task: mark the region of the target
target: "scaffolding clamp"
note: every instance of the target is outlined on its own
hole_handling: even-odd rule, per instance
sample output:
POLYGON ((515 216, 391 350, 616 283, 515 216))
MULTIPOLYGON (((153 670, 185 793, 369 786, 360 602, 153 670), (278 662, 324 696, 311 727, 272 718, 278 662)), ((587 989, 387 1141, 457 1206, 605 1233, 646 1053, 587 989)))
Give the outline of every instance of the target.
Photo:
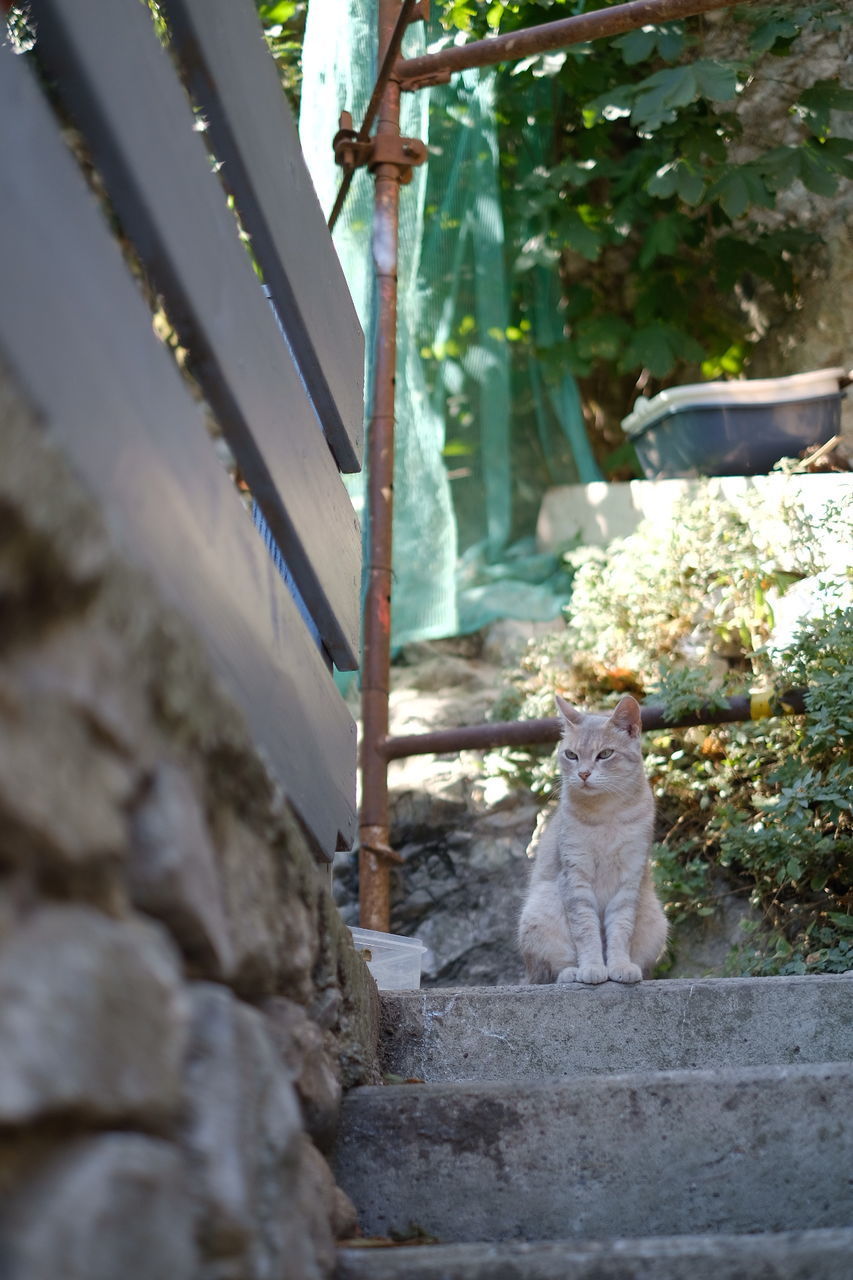
POLYGON ((427 158, 427 146, 418 139, 381 134, 367 139, 362 139, 354 129, 351 113, 344 111, 340 116, 339 129, 333 140, 336 161, 347 173, 364 166, 372 170, 383 164, 392 164, 397 166, 400 172, 400 182, 404 185, 411 181, 413 167, 423 164, 427 158))

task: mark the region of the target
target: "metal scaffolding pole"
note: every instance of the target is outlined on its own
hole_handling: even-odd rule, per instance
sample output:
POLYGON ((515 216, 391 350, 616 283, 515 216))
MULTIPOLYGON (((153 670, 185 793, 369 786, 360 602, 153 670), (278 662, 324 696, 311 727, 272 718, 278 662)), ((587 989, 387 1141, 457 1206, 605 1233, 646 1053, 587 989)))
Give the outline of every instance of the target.
POLYGON ((516 61, 522 58, 617 34, 648 25, 667 22, 721 8, 731 7, 738 0, 632 0, 632 2, 586 13, 500 36, 496 36, 462 45, 448 47, 438 52, 400 62, 396 68, 403 89, 414 89, 447 81, 452 74, 466 69, 516 61))
MULTIPOLYGON (((370 528, 363 638, 360 851, 359 857, 360 921, 363 927, 385 931, 389 929, 390 901, 389 863, 396 859, 389 846, 387 765, 381 749, 388 732, 388 705, 390 661, 395 395, 397 339, 397 279, 399 203, 402 166, 395 162, 377 163, 373 169, 375 184, 373 239, 372 244, 377 291, 378 311, 374 354, 373 401, 367 439, 367 498, 370 515, 370 528)), ((377 140, 400 144, 400 83, 393 74, 387 81, 379 105, 377 140)), ((386 50, 392 39, 400 7, 397 0, 379 0, 379 49, 386 50)))
MULTIPOLYGON (((383 753, 388 761, 417 755, 453 753, 463 750, 487 750, 505 746, 535 745, 557 743, 562 730, 561 721, 555 717, 523 721, 496 722, 387 738, 383 746, 383 753)), ((734 695, 719 703, 709 703, 692 712, 676 717, 669 717, 662 705, 645 705, 641 706, 641 725, 643 731, 692 727, 740 722, 787 714, 803 714, 805 710, 805 690, 791 689, 779 695, 764 693, 734 695)))

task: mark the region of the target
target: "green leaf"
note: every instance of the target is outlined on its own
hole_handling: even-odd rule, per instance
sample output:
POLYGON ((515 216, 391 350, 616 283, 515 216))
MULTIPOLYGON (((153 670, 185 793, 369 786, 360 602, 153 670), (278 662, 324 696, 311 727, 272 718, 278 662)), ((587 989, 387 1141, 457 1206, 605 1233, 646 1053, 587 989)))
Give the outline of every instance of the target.
POLYGON ((763 154, 757 162, 764 177, 772 190, 777 191, 788 187, 801 176, 801 147, 779 146, 763 154))
POLYGON ((647 230, 638 259, 640 267, 646 268, 659 257, 672 255, 681 243, 684 230, 689 221, 681 214, 674 213, 664 215, 652 223, 647 230))
POLYGON ((652 196, 663 199, 667 199, 675 193, 677 186, 677 161, 670 161, 659 168, 651 178, 645 184, 646 191, 652 196))
POLYGON ((799 27, 789 18, 775 15, 754 29, 749 38, 750 47, 756 52, 761 53, 766 52, 772 48, 779 39, 789 41, 799 35, 799 27))
POLYGON ((810 191, 822 196, 830 196, 834 194, 837 188, 838 180, 836 174, 826 162, 819 148, 812 146, 806 146, 801 149, 801 175, 803 183, 810 191))
POLYGON ((705 182, 702 175, 690 170, 686 165, 679 165, 677 169, 677 191, 680 198, 684 203, 692 206, 698 204, 705 192, 705 182))
POLYGON ((724 211, 732 220, 739 218, 753 203, 765 207, 773 207, 774 199, 756 168, 743 165, 730 170, 715 182, 710 189, 709 198, 718 200, 724 211))
POLYGON ((710 60, 704 60, 693 64, 699 96, 715 101, 728 101, 736 96, 738 87, 738 74, 735 66, 710 60))
POLYGON ((621 50, 623 61, 630 66, 635 65, 652 55, 656 47, 657 42, 654 29, 650 27, 646 27, 633 30, 615 39, 612 43, 621 50))
POLYGON ((628 325, 620 316, 611 315, 595 316, 573 327, 573 333, 580 357, 586 360, 598 359, 610 361, 616 360, 623 349, 630 331, 628 325))
POLYGON ((660 71, 649 77, 638 86, 631 114, 632 125, 654 133, 662 124, 673 121, 678 107, 687 105, 694 100, 698 92, 697 80, 693 67, 688 65, 660 71))
POLYGON ((293 16, 297 7, 296 0, 278 0, 278 2, 259 5, 258 11, 260 18, 265 22, 271 24, 282 24, 286 22, 293 16))
POLYGON ((596 261, 601 251, 603 239, 601 232, 590 226, 586 222, 576 210, 568 210, 561 222, 559 228, 561 240, 568 247, 578 253, 589 261, 596 261))
POLYGON ((853 111, 853 91, 840 85, 839 78, 818 81, 802 93, 795 107, 808 122, 816 133, 825 134, 829 128, 831 111, 853 111))
POLYGON ((623 61, 627 65, 632 66, 652 57, 656 50, 664 61, 671 62, 676 60, 680 57, 684 47, 684 34, 681 24, 671 24, 662 26, 645 26, 629 32, 614 39, 612 44, 621 51, 623 61))
POLYGON ((649 325, 635 332, 632 337, 625 352, 624 363, 629 367, 640 366, 647 369, 654 377, 665 377, 671 372, 677 361, 670 334, 663 325, 649 325))
POLYGON ((658 51, 663 61, 674 62, 679 58, 684 50, 685 40, 683 28, 680 23, 669 26, 657 27, 657 37, 658 51))

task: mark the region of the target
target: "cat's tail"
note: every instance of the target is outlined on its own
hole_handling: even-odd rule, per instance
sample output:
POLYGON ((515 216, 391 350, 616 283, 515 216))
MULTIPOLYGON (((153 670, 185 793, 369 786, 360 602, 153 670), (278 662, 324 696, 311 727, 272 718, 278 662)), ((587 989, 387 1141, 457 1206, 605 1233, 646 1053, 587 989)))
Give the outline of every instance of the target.
POLYGON ((544 960, 530 958, 525 956, 525 966, 527 971, 528 981, 531 985, 541 985, 554 983, 557 975, 555 970, 544 960))

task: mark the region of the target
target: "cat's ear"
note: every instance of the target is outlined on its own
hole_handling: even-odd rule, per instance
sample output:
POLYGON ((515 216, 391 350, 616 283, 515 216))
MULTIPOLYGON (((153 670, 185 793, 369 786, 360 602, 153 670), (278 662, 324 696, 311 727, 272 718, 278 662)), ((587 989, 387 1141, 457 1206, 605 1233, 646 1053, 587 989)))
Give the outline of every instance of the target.
POLYGON ((639 703, 630 695, 625 695, 620 701, 611 716, 610 723, 615 727, 624 731, 631 737, 638 737, 641 731, 641 713, 639 703))
POLYGON ((569 725, 577 725, 581 723, 583 719, 583 714, 558 694, 555 694, 556 703, 559 714, 569 725))

